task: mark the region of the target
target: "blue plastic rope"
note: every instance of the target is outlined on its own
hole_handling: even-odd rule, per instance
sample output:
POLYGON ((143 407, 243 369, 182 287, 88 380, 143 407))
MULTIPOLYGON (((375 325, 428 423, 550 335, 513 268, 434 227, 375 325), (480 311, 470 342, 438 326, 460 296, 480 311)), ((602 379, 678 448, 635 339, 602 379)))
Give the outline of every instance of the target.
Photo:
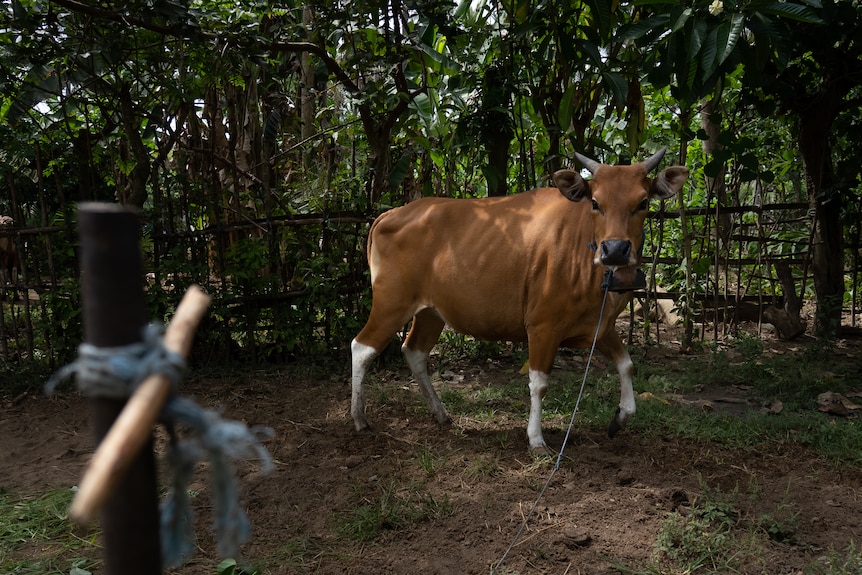
POLYGON ((51 376, 45 386, 45 391, 49 396, 61 382, 73 375, 77 375, 78 387, 82 394, 88 397, 98 397, 114 399, 125 399, 131 396, 135 389, 150 375, 158 373, 168 377, 175 389, 179 384, 185 369, 185 361, 180 355, 165 348, 162 342, 163 327, 151 324, 144 328, 143 341, 120 347, 100 347, 87 343, 81 343, 78 348, 79 357, 75 361, 63 367, 51 376))
POLYGON ((175 391, 163 409, 160 419, 168 425, 183 424, 189 428, 190 436, 178 441, 173 437, 167 456, 172 473, 169 493, 161 507, 161 531, 162 563, 168 567, 178 566, 193 555, 195 547, 194 524, 188 489, 197 462, 205 457, 209 460, 213 482, 214 522, 218 552, 221 557, 239 557, 240 546, 250 540, 250 524, 239 503, 239 494, 233 461, 240 459, 259 459, 263 473, 273 468, 271 456, 260 442, 274 435, 273 429, 262 427, 249 427, 240 422, 225 419, 216 411, 204 409, 190 399, 178 397, 176 392, 185 368, 183 357, 164 348, 161 327, 150 325, 145 328, 144 341, 121 347, 99 347, 84 343, 80 344, 78 359, 57 371, 45 385, 46 393, 51 394, 59 383, 75 374, 80 392, 86 396, 126 400, 149 375, 160 374, 168 377, 175 391))

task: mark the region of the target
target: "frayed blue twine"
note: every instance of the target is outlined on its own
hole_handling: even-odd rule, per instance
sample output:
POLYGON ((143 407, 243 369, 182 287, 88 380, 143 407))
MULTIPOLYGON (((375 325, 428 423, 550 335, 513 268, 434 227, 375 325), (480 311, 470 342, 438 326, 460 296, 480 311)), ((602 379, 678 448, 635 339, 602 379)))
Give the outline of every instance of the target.
MULTIPOLYGON (((217 540, 217 551, 221 557, 238 557, 241 545, 250 540, 250 524, 239 503, 239 497, 233 460, 258 458, 264 473, 273 468, 271 456, 260 442, 275 434, 271 428, 257 426, 250 428, 240 422, 224 419, 217 412, 200 407, 193 401, 173 394, 160 415, 166 425, 183 424, 192 432, 180 442, 173 435, 167 457, 173 474, 170 490, 161 508, 161 540, 163 564, 168 567, 177 566, 192 556, 195 546, 193 518, 188 489, 197 462, 204 457, 208 457, 212 475, 215 513, 214 524, 217 540)), ((60 382, 76 373, 79 390, 84 396, 126 399, 149 375, 162 374, 170 380, 175 393, 186 367, 182 357, 164 348, 161 327, 150 325, 145 328, 144 341, 121 347, 99 347, 84 343, 80 344, 78 359, 56 372, 45 385, 46 393, 51 394, 60 382)))

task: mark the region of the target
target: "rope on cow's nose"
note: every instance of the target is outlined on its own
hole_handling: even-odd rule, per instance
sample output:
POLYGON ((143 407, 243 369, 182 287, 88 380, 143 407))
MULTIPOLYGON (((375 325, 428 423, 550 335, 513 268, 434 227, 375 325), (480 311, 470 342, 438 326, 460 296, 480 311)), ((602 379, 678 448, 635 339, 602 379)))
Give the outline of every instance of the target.
POLYGON ((565 436, 554 466, 530 510, 525 516, 515 536, 499 560, 491 570, 491 575, 495 575, 519 540, 530 518, 534 513, 561 464, 562 458, 574 424, 575 417, 579 408, 595 349, 600 329, 602 324, 604 311, 610 284, 613 277, 613 271, 608 267, 602 285, 603 297, 597 326, 589 353, 584 373, 576 401, 565 436))

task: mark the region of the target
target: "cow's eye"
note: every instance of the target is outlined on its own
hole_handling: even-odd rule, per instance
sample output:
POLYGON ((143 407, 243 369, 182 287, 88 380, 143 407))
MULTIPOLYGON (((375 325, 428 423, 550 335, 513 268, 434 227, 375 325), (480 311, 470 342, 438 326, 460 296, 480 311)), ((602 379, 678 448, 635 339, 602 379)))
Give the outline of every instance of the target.
POLYGON ((595 211, 601 211, 598 202, 594 199, 592 199, 592 209, 595 211))
POLYGON ((644 199, 637 207, 636 211, 643 211, 648 209, 649 205, 649 199, 644 199))

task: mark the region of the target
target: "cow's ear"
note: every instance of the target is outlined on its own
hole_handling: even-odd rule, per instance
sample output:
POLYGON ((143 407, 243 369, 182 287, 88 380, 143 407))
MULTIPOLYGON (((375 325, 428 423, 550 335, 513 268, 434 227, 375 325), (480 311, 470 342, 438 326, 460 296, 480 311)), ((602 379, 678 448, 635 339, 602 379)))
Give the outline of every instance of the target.
POLYGON ((683 166, 671 166, 659 173, 653 181, 650 190, 650 197, 662 199, 667 199, 677 194, 682 188, 688 176, 689 172, 687 168, 683 166))
POLYGON ((567 199, 574 201, 579 201, 590 196, 590 187, 588 182, 581 177, 579 173, 568 169, 562 169, 554 173, 553 178, 553 183, 567 199))

